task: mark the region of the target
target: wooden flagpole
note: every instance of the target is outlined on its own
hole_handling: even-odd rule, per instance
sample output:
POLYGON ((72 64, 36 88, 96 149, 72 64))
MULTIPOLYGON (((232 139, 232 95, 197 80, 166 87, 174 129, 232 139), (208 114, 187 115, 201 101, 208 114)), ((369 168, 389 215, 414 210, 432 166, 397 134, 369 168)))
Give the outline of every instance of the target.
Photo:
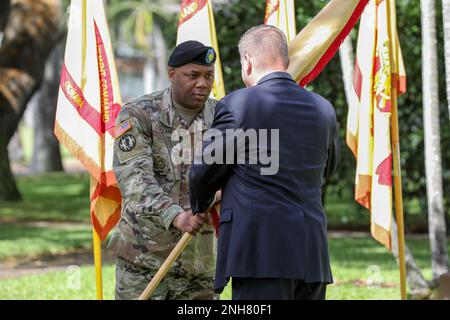
MULTIPOLYGON (((96 294, 97 300, 103 300, 102 273, 102 267, 101 244, 101 240, 99 236, 94 227, 92 227, 93 233, 93 241, 94 263, 95 272, 96 280, 96 294)), ((82 28, 82 57, 81 72, 82 76, 81 81, 81 90, 85 91, 84 89, 86 82, 86 69, 87 35, 87 5, 86 0, 82 0, 82 23, 81 21, 82 28)), ((94 189, 96 185, 91 175, 90 180, 91 193, 94 189)))
POLYGON ((402 191, 401 168, 400 156, 399 135, 398 123, 397 100, 397 94, 396 89, 391 92, 392 105, 391 124, 392 129, 391 136, 393 152, 394 174, 394 184, 395 208, 398 236, 398 251, 400 275, 401 295, 402 300, 406 300, 407 296, 406 281, 405 249, 403 203, 402 191))
MULTIPOLYGON (((394 173, 394 187, 396 220, 398 228, 398 250, 401 293, 401 299, 406 301, 407 297, 406 271, 405 258, 404 220, 402 188, 401 171, 400 150, 399 139, 398 116, 397 91, 397 85, 393 86, 392 84, 394 80, 391 76, 391 106, 392 110, 391 117, 391 137, 393 157, 394 173)), ((392 45, 396 35, 391 31, 396 30, 396 23, 395 0, 387 0, 388 28, 390 43, 391 63, 397 63, 397 48, 392 45)), ((399 72, 397 65, 390 69, 395 72, 399 72)))
POLYGON ((101 241, 100 237, 96 231, 94 227, 93 228, 93 243, 94 257, 94 261, 96 280, 96 292, 97 300, 103 300, 103 296, 102 275, 102 266, 101 245, 101 241))

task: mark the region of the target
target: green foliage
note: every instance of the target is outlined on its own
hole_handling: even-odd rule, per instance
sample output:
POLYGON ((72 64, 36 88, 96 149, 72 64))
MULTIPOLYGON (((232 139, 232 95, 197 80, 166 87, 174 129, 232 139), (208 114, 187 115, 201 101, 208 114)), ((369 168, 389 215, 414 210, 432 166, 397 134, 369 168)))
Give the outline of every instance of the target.
POLYGON ((130 45, 136 48, 138 48, 150 55, 152 46, 151 37, 155 20, 159 21, 162 20, 163 22, 166 17, 165 13, 161 10, 161 2, 157 1, 142 1, 128 0, 124 1, 118 0, 109 0, 106 10, 109 22, 112 26, 112 37, 117 40, 120 39, 125 41, 130 45))

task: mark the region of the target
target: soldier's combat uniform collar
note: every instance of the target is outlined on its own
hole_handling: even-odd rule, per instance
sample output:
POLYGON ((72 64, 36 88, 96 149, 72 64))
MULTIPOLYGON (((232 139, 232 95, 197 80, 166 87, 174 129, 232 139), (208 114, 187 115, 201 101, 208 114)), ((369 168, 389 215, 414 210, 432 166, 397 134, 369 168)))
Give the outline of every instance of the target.
POLYGON ((201 106, 195 109, 188 108, 184 107, 176 102, 172 96, 172 104, 175 109, 175 111, 186 123, 188 127, 192 124, 193 120, 198 116, 201 111, 203 107, 204 106, 201 106))
MULTIPOLYGON (((181 126, 182 119, 177 113, 171 97, 171 87, 168 87, 164 92, 163 96, 162 111, 161 109, 160 119, 161 123, 168 127, 175 129, 181 126)), ((199 130, 204 130, 211 125, 213 119, 214 113, 214 107, 210 104, 215 104, 212 99, 208 98, 200 113, 194 119, 189 127, 191 129, 195 132, 199 130), (200 127, 199 122, 202 122, 200 127)))

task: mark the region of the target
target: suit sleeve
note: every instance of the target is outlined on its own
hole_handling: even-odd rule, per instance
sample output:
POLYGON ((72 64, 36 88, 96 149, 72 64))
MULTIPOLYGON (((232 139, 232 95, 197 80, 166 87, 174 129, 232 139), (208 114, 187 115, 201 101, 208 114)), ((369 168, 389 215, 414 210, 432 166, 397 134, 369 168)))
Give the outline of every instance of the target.
POLYGON ((338 165, 340 158, 340 151, 341 145, 339 135, 339 129, 338 131, 339 126, 336 120, 336 117, 334 113, 333 117, 331 135, 330 144, 328 149, 328 153, 327 162, 325 170, 325 178, 331 177, 337 170, 338 165))
POLYGON ((167 231, 170 227, 172 222, 176 215, 184 212, 183 208, 162 189, 155 176, 153 169, 153 155, 151 139, 151 133, 146 130, 140 119, 132 115, 124 108, 119 115, 117 121, 117 125, 129 121, 130 129, 124 134, 116 138, 114 148, 113 168, 125 205, 129 207, 132 211, 144 217, 152 215, 159 215, 167 231))
MULTIPOLYGON (((235 148, 234 143, 227 143, 225 134, 227 129, 236 129, 237 127, 235 116, 227 104, 222 100, 216 105, 214 119, 212 125, 204 139, 202 151, 202 159, 196 158, 189 174, 190 186, 190 200, 191 208, 194 214, 200 212, 206 211, 214 200, 214 196, 217 190, 221 189, 224 185, 231 172, 233 164, 227 164, 225 160, 227 152, 227 147, 235 148), (211 161, 211 152, 213 149, 215 156, 220 155, 220 159, 224 159, 220 163, 211 161)), ((234 149, 232 154, 236 154, 234 149)))

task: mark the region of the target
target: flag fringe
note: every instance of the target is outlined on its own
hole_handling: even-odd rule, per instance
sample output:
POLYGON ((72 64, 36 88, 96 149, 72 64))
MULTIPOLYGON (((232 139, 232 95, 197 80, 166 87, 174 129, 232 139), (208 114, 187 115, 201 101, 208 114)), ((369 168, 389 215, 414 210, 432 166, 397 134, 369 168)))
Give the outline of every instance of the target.
POLYGON ((116 180, 114 172, 112 170, 105 172, 101 172, 101 168, 95 162, 95 161, 86 154, 81 146, 76 143, 64 130, 56 120, 54 130, 55 135, 62 144, 67 148, 69 152, 77 158, 88 171, 97 181, 109 186, 116 184, 116 180))
POLYGON ((382 244, 390 251, 392 251, 392 244, 391 240, 390 231, 386 230, 380 226, 374 223, 371 223, 371 233, 374 239, 375 239, 382 244))

